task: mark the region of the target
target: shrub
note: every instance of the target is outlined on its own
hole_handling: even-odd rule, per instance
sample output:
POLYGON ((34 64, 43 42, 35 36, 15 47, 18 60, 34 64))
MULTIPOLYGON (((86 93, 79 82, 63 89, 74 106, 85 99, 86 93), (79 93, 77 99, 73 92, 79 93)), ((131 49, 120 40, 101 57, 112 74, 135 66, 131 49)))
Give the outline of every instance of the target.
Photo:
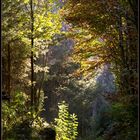
POLYGON ((56 132, 57 140, 76 140, 77 134, 78 136, 77 127, 78 127, 77 116, 74 114, 70 114, 68 111, 68 106, 65 101, 62 101, 62 102, 58 104, 59 111, 58 116, 59 117, 55 119, 56 125, 56 132))

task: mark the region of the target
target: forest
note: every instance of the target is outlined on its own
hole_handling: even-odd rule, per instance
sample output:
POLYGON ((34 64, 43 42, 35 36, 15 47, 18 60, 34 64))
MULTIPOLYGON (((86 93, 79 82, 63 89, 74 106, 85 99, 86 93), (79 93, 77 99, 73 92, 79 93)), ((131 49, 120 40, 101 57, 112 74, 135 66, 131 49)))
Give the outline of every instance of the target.
POLYGON ((1 125, 2 131, 1 136, 2 140, 138 140, 138 49, 138 0, 2 0, 1 4, 2 10, 1 19, 2 37, 1 49, 2 67, 2 90, 1 125))

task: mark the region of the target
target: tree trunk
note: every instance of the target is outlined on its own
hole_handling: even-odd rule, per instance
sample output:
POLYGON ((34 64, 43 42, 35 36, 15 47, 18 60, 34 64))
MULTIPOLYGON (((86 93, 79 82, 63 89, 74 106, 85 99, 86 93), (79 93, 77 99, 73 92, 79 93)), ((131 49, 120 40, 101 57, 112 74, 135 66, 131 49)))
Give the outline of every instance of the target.
POLYGON ((134 22, 137 29, 138 29, 138 0, 128 0, 129 3, 131 8, 132 9, 134 14, 134 18, 135 22, 134 22))
POLYGON ((31 106, 35 105, 34 104, 34 67, 33 54, 34 40, 33 34, 34 32, 34 18, 33 13, 34 15, 33 10, 33 2, 34 1, 30 0, 30 5, 31 11, 30 15, 31 19, 31 106))
MULTIPOLYGON (((10 52, 10 44, 8 44, 8 76, 7 80, 8 78, 7 85, 7 91, 9 98, 11 93, 11 61, 10 57, 11 59, 10 52)), ((10 104, 10 97, 9 100, 8 100, 10 104)))
POLYGON ((129 73, 128 75, 129 79, 128 78, 130 90, 130 94, 133 94, 138 91, 136 91, 137 87, 137 81, 136 83, 137 79, 135 77, 134 70, 137 74, 137 51, 138 53, 137 47, 138 47, 136 43, 136 41, 137 35, 134 34, 134 30, 131 28, 134 26, 128 18, 128 14, 126 17, 126 34, 128 45, 128 67, 127 65, 129 73))
POLYGON ((121 76, 120 74, 121 78, 120 76, 121 83, 120 87, 121 85, 121 91, 123 94, 125 90, 124 90, 126 87, 125 81, 126 82, 123 75, 124 75, 124 69, 126 64, 124 63, 126 62, 125 59, 125 55, 123 43, 123 39, 122 24, 122 19, 121 15, 119 15, 118 20, 118 26, 119 38, 119 42, 120 56, 121 60, 120 58, 121 62, 121 70, 120 68, 121 76))

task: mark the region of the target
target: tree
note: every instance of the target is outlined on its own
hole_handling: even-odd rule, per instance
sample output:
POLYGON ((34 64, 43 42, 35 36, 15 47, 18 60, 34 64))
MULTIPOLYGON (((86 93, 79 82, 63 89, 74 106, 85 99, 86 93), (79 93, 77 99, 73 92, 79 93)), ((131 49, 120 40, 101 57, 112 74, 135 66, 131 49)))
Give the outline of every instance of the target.
POLYGON ((25 61, 27 57, 28 53, 29 50, 25 41, 21 38, 23 34, 22 26, 23 22, 23 18, 25 18, 25 17, 24 13, 20 12, 19 12, 21 7, 22 9, 23 5, 18 1, 11 1, 7 0, 2 2, 2 14, 3 18, 2 25, 2 67, 3 73, 2 71, 3 84, 3 88, 11 97, 15 90, 19 90, 20 85, 23 81, 23 75, 25 68, 24 70, 25 65, 25 61), (21 47, 22 44, 25 47, 21 47), (18 66, 18 70, 17 68, 18 66))
POLYGON ((128 1, 103 1, 89 0, 88 3, 83 0, 81 1, 69 0, 66 5, 64 9, 63 14, 65 18, 68 22, 72 23, 75 28, 73 28, 74 32, 73 31, 71 36, 76 42, 74 60, 81 61, 82 71, 90 71, 96 67, 104 63, 108 62, 113 64, 114 71, 115 71, 117 76, 118 76, 120 88, 121 89, 123 88, 122 92, 126 94, 132 94, 137 92, 136 87, 132 87, 132 83, 136 80, 135 74, 137 70, 136 61, 137 63, 137 56, 133 56, 137 54, 137 29, 133 21, 134 21, 135 17, 133 13, 133 10, 128 1))
POLYGON ((50 1, 46 2, 41 0, 40 2, 36 0, 32 1, 26 0, 21 2, 17 1, 5 1, 1 4, 3 4, 2 15, 4 16, 2 24, 3 31, 2 34, 3 42, 2 40, 3 46, 2 54, 3 56, 3 88, 8 89, 8 92, 12 92, 12 94, 17 90, 24 90, 28 94, 29 90, 30 83, 33 91, 34 88, 34 93, 32 93, 32 104, 34 99, 37 105, 38 103, 38 99, 40 96, 40 89, 42 88, 42 84, 38 85, 37 83, 45 80, 38 81, 40 76, 43 71, 43 74, 49 71, 46 63, 43 62, 47 61, 44 59, 46 54, 48 50, 48 46, 51 44, 53 36, 60 33, 61 23, 61 19, 59 15, 59 9, 55 10, 58 6, 56 1, 50 1), (29 57, 31 60, 31 73, 30 70, 30 62, 29 57), (29 81, 31 74, 32 78, 31 83, 29 81), (11 13, 11 7, 15 7, 14 8, 11 13), (14 77, 14 74, 19 75, 14 77), (19 67, 18 71, 16 67, 19 67), (40 74, 34 74, 38 72, 40 74), (35 92, 38 91, 38 93, 35 92))
MULTIPOLYGON (((129 108, 131 106, 138 109, 137 94, 138 96, 137 80, 138 76, 137 75, 137 61, 138 43, 137 38, 138 40, 137 29, 137 1, 113 1, 115 0, 103 1, 89 0, 88 2, 84 0, 77 0, 79 1, 72 0, 68 0, 64 9, 63 10, 63 15, 67 22, 72 24, 71 27, 69 36, 74 39, 76 43, 75 48, 74 57, 74 61, 78 62, 81 66, 81 69, 75 74, 80 74, 84 72, 87 76, 91 71, 91 73, 95 72, 98 67, 105 63, 110 63, 112 66, 112 70, 116 77, 116 85, 118 85, 118 97, 115 98, 115 104, 120 103, 129 108)), ((122 135, 126 136, 130 129, 131 133, 132 132, 130 137, 137 137, 137 128, 132 126, 125 122, 121 124, 118 118, 116 116, 116 120, 118 120, 117 124, 119 124, 118 128, 122 134, 121 136, 118 135, 119 139, 122 139, 122 135), (127 127, 123 128, 126 123, 127 127)), ((131 109, 128 111, 127 109, 127 119, 131 122, 132 118, 130 119, 128 114, 131 114, 131 109)), ((133 122, 136 127, 137 120, 137 116, 133 122)), ((121 116, 121 113, 117 112, 120 116, 121 116)), ((136 116, 133 113, 132 117, 136 116)))
MULTIPOLYGON (((45 56, 48 50, 48 45, 52 44, 52 40, 55 34, 59 34, 61 27, 61 19, 59 13, 59 9, 54 9, 59 7, 57 1, 53 0, 48 1, 26 0, 18 1, 20 0, 10 1, 12 0, 7 0, 2 2, 2 14, 3 18, 2 25, 2 62, 3 60, 2 67, 3 65, 2 72, 3 88, 9 95, 11 100, 8 106, 11 111, 16 105, 15 99, 14 97, 19 94, 22 98, 23 94, 21 93, 25 93, 28 97, 24 104, 30 113, 30 105, 31 99, 35 107, 37 113, 39 109, 41 103, 42 105, 40 94, 42 94, 41 90, 42 88, 42 83, 44 80, 46 75, 44 74, 48 73, 48 69, 45 56), (30 94, 31 84, 34 89, 34 91, 32 99, 29 98, 30 94), (32 73, 33 74, 32 82, 30 81, 31 73, 31 62, 32 64, 32 73), (32 59, 32 62, 29 60, 32 59), (41 84, 37 84, 41 82, 41 84)), ((9 117, 8 124, 10 125, 13 121, 10 117, 10 112, 5 115, 7 119, 9 117)), ((16 122, 17 123, 24 121, 24 119, 21 119, 16 122)), ((34 120, 34 116, 28 118, 27 119, 34 120)), ((19 107, 17 112, 23 108, 19 107)), ((3 112, 7 111, 3 107, 3 112)), ((23 114, 19 114, 20 119, 23 114)), ((27 112, 22 111, 27 115, 28 117, 27 112)), ((34 110, 32 114, 34 115, 34 110)))

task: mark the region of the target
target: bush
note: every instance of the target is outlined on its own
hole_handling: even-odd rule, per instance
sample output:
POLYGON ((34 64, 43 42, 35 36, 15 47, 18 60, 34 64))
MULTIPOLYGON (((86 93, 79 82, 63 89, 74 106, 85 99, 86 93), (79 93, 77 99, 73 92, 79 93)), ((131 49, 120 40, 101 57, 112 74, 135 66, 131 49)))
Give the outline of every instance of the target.
POLYGON ((56 132, 57 140, 76 140, 77 134, 78 136, 77 127, 78 127, 77 116, 74 114, 70 114, 68 111, 68 106, 65 101, 62 101, 62 102, 58 104, 59 111, 58 116, 59 117, 55 119, 56 125, 56 132))

